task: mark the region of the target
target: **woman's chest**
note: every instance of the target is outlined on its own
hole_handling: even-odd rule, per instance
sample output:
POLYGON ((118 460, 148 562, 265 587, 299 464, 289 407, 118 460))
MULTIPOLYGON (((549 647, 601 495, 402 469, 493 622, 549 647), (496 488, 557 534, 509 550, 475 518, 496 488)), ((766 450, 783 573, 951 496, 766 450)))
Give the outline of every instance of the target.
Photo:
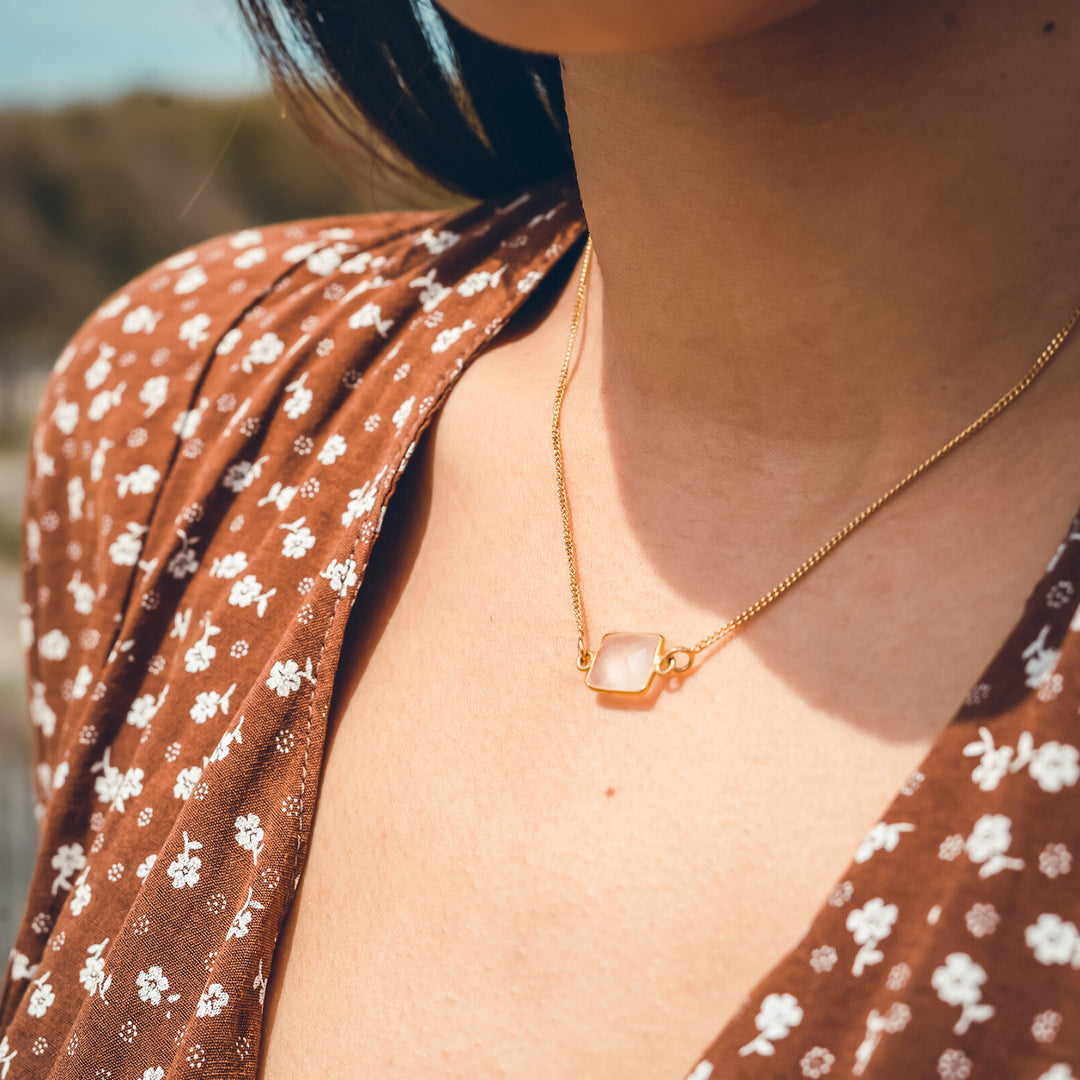
MULTIPOLYGON (((983 508, 954 520, 955 536, 933 528, 933 498, 925 506, 929 554, 911 554, 896 527, 827 561, 762 621, 751 645, 741 638, 704 658, 682 685, 638 703, 601 704, 574 668, 574 634, 557 513, 537 513, 549 493, 510 436, 494 452, 473 452, 464 471, 451 449, 473 416, 452 397, 440 420, 443 457, 423 442, 386 517, 342 657, 314 826, 301 885, 276 951, 267 994, 260 1077, 362 1074, 375 1080, 421 1073, 478 1080, 499 1076, 641 1076, 678 1080, 738 1010, 755 985, 789 954, 845 872, 865 835, 904 795, 900 794, 1010 629, 1072 509, 1067 491, 1023 520, 1002 523, 996 553, 966 540, 1001 513, 983 508)), ((622 596, 646 624, 609 628, 650 630, 651 597, 621 553, 590 564, 587 597, 622 596)), ((861 1030, 867 1012, 853 1001, 839 1022, 861 1030)), ((744 1015, 747 1041, 757 1034, 752 1010, 744 1015)))
POLYGON ((924 754, 922 744, 886 745, 789 700, 733 686, 733 704, 658 722, 647 713, 616 713, 601 722, 560 698, 554 709, 539 692, 518 693, 524 673, 515 665, 461 667, 415 656, 415 679, 404 685, 396 663, 411 652, 409 642, 392 637, 374 653, 364 689, 353 697, 327 762, 305 875, 271 974, 265 1076, 333 1074, 337 1068, 375 1078, 430 1072, 440 1076, 682 1076, 762 977, 794 947, 869 830, 924 754))
POLYGON ((660 695, 651 708, 601 707, 573 665, 573 625, 558 568, 546 586, 535 538, 520 530, 482 558, 483 512, 444 514, 437 504, 422 531, 387 519, 382 561, 369 567, 369 607, 352 630, 302 883, 275 957, 267 998, 261 1077, 361 1074, 374 1080, 429 1071, 438 1076, 651 1076, 675 1080, 689 1068, 761 978, 792 948, 949 715, 944 713, 896 742, 817 707, 737 643, 714 658, 715 678, 660 695))

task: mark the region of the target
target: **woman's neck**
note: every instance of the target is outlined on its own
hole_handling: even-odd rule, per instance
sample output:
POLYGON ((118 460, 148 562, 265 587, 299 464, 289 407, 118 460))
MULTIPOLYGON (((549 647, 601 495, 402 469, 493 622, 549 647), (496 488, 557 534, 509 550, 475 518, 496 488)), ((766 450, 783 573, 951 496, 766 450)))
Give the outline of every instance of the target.
MULTIPOLYGON (((563 57, 565 93, 582 200, 595 246, 581 360, 565 413, 602 422, 615 471, 637 473, 646 459, 693 483, 704 497, 731 491, 723 475, 731 466, 797 484, 822 476, 841 500, 853 475, 869 476, 869 496, 947 440, 1022 375, 1080 297, 1080 13, 1062 0, 915 0, 902 4, 828 0, 801 15, 748 37, 675 53, 563 57)), ((1058 368, 1080 362, 1079 332, 1058 357, 1058 368)))

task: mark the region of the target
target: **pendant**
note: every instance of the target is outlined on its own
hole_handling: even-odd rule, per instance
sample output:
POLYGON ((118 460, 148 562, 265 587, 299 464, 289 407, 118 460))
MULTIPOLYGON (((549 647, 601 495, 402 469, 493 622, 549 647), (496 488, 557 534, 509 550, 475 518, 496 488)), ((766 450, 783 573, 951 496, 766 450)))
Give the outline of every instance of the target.
POLYGON ((649 633, 613 632, 604 634, 600 645, 589 664, 586 685, 594 691, 621 694, 644 694, 648 689, 655 674, 665 675, 688 670, 692 661, 692 653, 687 649, 679 648, 665 654, 663 636, 649 633), (679 653, 686 654, 685 665, 678 666, 674 655, 679 653))

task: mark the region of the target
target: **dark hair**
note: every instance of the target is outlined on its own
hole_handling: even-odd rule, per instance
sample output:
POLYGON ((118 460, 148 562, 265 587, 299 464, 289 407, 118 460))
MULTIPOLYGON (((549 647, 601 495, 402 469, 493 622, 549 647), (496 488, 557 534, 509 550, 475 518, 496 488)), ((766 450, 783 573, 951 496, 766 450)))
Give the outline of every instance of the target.
POLYGON ((236 0, 279 92, 303 128, 341 160, 355 157, 356 149, 405 177, 410 167, 449 191, 481 200, 496 197, 574 170, 557 56, 513 49, 476 34, 428 0, 236 0))

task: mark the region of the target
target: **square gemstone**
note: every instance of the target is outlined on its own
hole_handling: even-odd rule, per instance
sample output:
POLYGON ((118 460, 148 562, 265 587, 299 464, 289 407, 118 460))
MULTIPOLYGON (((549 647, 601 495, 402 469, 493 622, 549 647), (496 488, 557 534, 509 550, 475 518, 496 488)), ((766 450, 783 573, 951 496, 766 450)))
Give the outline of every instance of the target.
POLYGON ((585 684, 593 690, 620 693, 641 693, 648 688, 654 673, 654 668, 663 648, 663 637, 658 634, 616 632, 605 634, 591 664, 585 684))

